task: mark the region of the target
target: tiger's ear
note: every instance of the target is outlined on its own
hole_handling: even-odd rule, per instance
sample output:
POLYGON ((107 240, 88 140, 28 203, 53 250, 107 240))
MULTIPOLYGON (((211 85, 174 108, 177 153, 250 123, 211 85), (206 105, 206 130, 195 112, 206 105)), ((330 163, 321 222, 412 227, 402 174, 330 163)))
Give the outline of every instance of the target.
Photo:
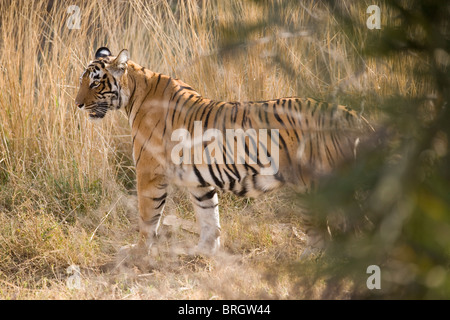
POLYGON ((126 64, 129 59, 129 53, 127 49, 123 49, 112 63, 113 64, 114 64, 118 67, 126 68, 126 64))
POLYGON ((117 76, 121 76, 127 67, 127 62, 129 59, 129 54, 128 50, 124 49, 117 55, 117 57, 109 64, 108 68, 113 74, 117 76))
POLYGON ((110 51, 107 47, 102 47, 98 49, 95 54, 95 59, 97 60, 101 58, 110 56, 112 55, 110 51))

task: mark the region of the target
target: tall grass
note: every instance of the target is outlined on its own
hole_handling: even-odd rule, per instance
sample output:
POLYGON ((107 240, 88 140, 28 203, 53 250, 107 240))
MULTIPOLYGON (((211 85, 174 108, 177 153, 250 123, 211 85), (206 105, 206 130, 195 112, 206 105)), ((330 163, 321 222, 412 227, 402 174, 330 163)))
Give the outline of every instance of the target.
MULTIPOLYGON (((58 297, 58 293, 41 291, 47 287, 43 279, 55 279, 53 286, 63 291, 61 272, 72 263, 87 267, 104 263, 123 244, 133 241, 133 216, 138 215, 130 199, 135 191, 130 138, 127 120, 122 112, 110 113, 102 123, 90 123, 85 114, 75 109, 74 102, 79 76, 99 46, 108 46, 114 54, 125 47, 130 51, 132 60, 151 70, 177 77, 188 83, 206 97, 219 100, 259 100, 285 96, 305 96, 331 100, 344 104, 348 102, 374 120, 379 120, 382 114, 377 105, 380 96, 388 96, 399 92, 414 96, 427 90, 427 83, 411 81, 414 63, 409 57, 383 60, 361 58, 359 48, 367 39, 367 32, 362 32, 351 39, 329 7, 320 2, 266 1, 264 6, 252 1, 145 1, 141 0, 76 2, 72 1, 19 0, 0 2, 0 281, 4 282, 5 297, 11 297, 8 290, 13 288, 18 297, 33 297, 27 290, 39 290, 43 296, 58 297), (67 23, 73 13, 67 11, 72 4, 80 8, 80 29, 70 29, 67 23), (238 40, 244 30, 246 36, 245 41, 238 40)), ((256 223, 254 216, 232 216, 242 209, 243 201, 227 195, 221 206, 225 234, 230 226, 227 248, 236 252, 271 252, 271 259, 264 256, 267 261, 276 262, 273 235, 267 229, 265 218, 256 223)), ((343 6, 362 24, 366 23, 366 7, 372 3, 345 1, 343 6)), ((182 196, 174 198, 172 208, 179 213, 192 211, 182 196)), ((275 207, 286 205, 286 198, 270 198, 275 207)), ((259 210, 271 219, 276 209, 266 209, 260 204, 259 210)), ((193 297, 208 297, 205 292, 193 297)), ((81 297, 93 297, 85 292, 81 297)), ((291 234, 286 241, 294 241, 291 234)))

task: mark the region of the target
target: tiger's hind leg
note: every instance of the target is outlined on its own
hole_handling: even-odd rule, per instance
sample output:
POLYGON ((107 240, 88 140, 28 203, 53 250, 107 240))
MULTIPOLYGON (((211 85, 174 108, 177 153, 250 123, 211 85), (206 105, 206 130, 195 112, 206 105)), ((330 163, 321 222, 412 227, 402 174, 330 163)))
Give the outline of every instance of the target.
POLYGON ((306 242, 305 247, 303 251, 300 256, 301 260, 320 257, 327 247, 329 239, 329 234, 319 222, 318 217, 312 212, 310 207, 297 203, 297 213, 300 218, 302 227, 301 228, 306 236, 306 242))
POLYGON ((310 219, 303 219, 303 223, 304 231, 307 237, 307 242, 305 248, 301 254, 299 259, 305 259, 319 257, 323 253, 326 248, 326 235, 318 229, 316 222, 306 221, 310 219))
POLYGON ((212 255, 216 253, 220 246, 220 231, 221 231, 219 218, 218 197, 214 187, 201 187, 197 188, 189 188, 192 201, 200 227, 200 240, 195 250, 201 254, 212 255))

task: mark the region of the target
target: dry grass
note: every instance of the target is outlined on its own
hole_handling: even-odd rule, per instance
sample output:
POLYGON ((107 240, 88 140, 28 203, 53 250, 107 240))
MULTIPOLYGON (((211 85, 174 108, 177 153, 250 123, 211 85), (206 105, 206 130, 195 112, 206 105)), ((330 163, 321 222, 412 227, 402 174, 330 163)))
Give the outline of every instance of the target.
MULTIPOLYGON (((96 1, 80 4, 81 28, 72 30, 67 27, 69 1, 1 1, 0 13, 0 299, 122 299, 145 298, 156 299, 321 298, 321 287, 303 292, 297 273, 290 271, 290 264, 297 259, 304 245, 296 207, 286 195, 272 194, 256 200, 241 199, 225 194, 221 198, 224 252, 215 259, 195 258, 173 252, 182 244, 194 244, 198 235, 164 226, 163 248, 153 261, 143 268, 114 264, 114 256, 121 246, 136 241, 136 215, 134 180, 128 124, 122 112, 111 114, 101 123, 89 123, 86 115, 76 110, 73 102, 81 72, 99 46, 108 45, 113 53, 128 47, 133 60, 150 69, 183 79, 208 98, 224 100, 256 100, 287 96, 310 96, 327 99, 352 96, 360 96, 374 105, 378 95, 386 96, 395 92, 414 94, 423 90, 423 85, 407 81, 412 70, 410 61, 366 61, 363 67, 352 43, 339 28, 328 10, 314 1, 292 6, 283 11, 283 23, 290 26, 290 30, 274 27, 254 32, 245 50, 218 51, 226 28, 233 28, 237 22, 256 23, 267 14, 254 2, 192 1, 96 1), (82 278, 80 289, 68 289, 66 269, 71 265, 80 265, 82 278)), ((165 212, 193 222, 192 208, 183 192, 175 192, 165 212)), ((348 1, 347 6, 364 24, 367 6, 348 1)), ((377 116, 376 107, 365 111, 377 116)), ((335 298, 346 298, 345 290, 335 298)), ((365 34, 361 33, 360 42, 365 41, 365 34)))

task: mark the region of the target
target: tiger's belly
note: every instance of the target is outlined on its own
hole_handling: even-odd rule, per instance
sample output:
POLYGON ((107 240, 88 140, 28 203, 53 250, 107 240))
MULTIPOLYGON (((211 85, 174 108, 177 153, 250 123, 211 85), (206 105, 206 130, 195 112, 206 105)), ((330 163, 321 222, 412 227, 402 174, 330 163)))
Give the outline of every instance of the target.
POLYGON ((284 183, 283 179, 276 175, 262 175, 253 168, 241 166, 219 166, 211 165, 207 166, 203 165, 199 166, 190 165, 186 166, 173 168, 171 176, 171 183, 183 187, 205 187, 212 186, 219 189, 232 192, 238 196, 253 197, 257 197, 264 193, 281 187, 284 183))

